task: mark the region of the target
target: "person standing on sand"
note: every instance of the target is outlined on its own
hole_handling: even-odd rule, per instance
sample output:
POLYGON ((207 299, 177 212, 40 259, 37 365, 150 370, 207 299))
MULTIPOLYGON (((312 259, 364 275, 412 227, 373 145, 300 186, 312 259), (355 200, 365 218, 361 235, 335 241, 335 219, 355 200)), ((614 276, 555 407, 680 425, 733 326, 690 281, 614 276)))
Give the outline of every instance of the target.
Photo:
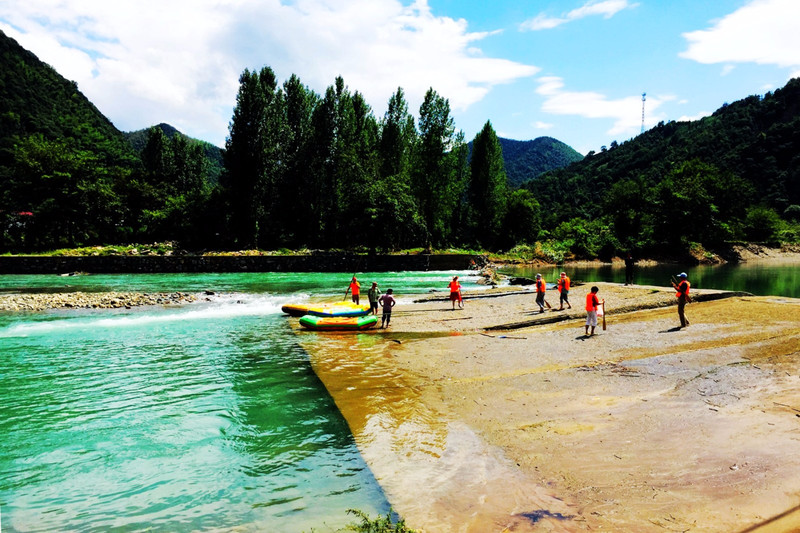
POLYGON ((463 299, 461 293, 461 287, 458 276, 454 276, 452 281, 447 285, 450 290, 450 300, 452 303, 452 308, 454 311, 456 302, 458 302, 459 308, 464 308, 463 299))
POLYGON ((349 291, 352 295, 352 300, 355 304, 359 305, 360 301, 360 284, 355 276, 353 276, 351 281, 345 294, 345 299, 349 291))
POLYGON ((600 301, 597 295, 600 289, 596 286, 593 286, 586 297, 586 305, 587 317, 585 327, 585 335, 587 336, 594 335, 594 332, 597 325, 598 309, 600 305, 604 304, 604 300, 600 301), (588 331, 591 326, 591 333, 588 331))
POLYGON ((568 300, 568 295, 570 287, 570 279, 565 272, 561 272, 560 277, 557 284, 558 291, 560 292, 560 305, 559 310, 563 310, 565 302, 569 309, 571 309, 571 305, 568 300))
POLYGON ((546 283, 543 278, 541 274, 536 274, 536 280, 535 284, 536 288, 536 302, 539 307, 539 313, 545 313, 545 299, 546 283))
POLYGON ((370 311, 373 315, 377 315, 378 311, 378 300, 382 293, 381 293, 376 282, 372 282, 372 285, 370 289, 368 289, 368 298, 370 306, 370 311))
POLYGON ((381 328, 385 328, 388 327, 391 319, 392 308, 396 305, 396 301, 392 294, 393 290, 389 288, 386 293, 379 298, 379 302, 382 306, 382 317, 381 321, 382 323, 381 328))
POLYGON ((635 262, 631 253, 632 252, 628 252, 624 261, 625 265, 625 285, 633 285, 633 273, 635 262))
POLYGON ((685 315, 685 309, 686 303, 691 302, 691 297, 689 296, 690 286, 686 273, 680 273, 678 276, 678 281, 672 280, 672 284, 676 291, 676 296, 678 299, 678 313, 681 325, 680 327, 683 328, 689 326, 689 322, 685 315))

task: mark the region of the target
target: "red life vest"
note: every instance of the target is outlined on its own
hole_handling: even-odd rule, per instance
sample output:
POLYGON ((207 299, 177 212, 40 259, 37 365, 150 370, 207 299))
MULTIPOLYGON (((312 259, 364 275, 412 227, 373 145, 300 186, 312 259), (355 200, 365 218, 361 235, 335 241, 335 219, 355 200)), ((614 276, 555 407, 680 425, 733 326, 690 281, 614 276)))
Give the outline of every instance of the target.
POLYGON ((676 292, 676 297, 679 298, 683 295, 687 297, 688 299, 690 288, 690 284, 687 280, 683 280, 685 281, 680 282, 677 287, 678 292, 676 292), (682 288, 685 283, 685 292, 682 292, 682 288))
POLYGON ((595 293, 589 292, 586 297, 586 311, 597 311, 599 304, 600 304, 599 299, 595 293))
POLYGON ((540 293, 538 292, 544 293, 546 290, 546 284, 544 280, 545 279, 538 279, 536 282, 536 287, 537 291, 535 292, 540 293))
POLYGON ((570 278, 567 276, 564 277, 559 279, 558 286, 559 293, 560 292, 565 291, 569 291, 570 287, 570 278))

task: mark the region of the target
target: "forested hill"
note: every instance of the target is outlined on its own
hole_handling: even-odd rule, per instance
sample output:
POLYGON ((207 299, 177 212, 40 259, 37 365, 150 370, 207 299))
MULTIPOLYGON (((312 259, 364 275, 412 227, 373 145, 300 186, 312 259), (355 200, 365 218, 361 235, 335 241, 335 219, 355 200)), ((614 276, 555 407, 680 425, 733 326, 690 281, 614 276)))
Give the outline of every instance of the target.
MULTIPOLYGON (((171 125, 165 123, 161 123, 153 127, 161 130, 167 139, 171 139, 176 136, 182 136, 188 141, 200 144, 208 162, 208 178, 211 183, 217 183, 222 172, 223 166, 223 162, 222 149, 210 143, 189 137, 184 134, 171 125)), ((141 154, 147 145, 150 128, 129 132, 125 132, 124 134, 136 152, 141 154)))
MULTIPOLYGON (((7 151, 17 140, 37 133, 50 142, 68 140, 71 148, 91 151, 107 162, 119 161, 134 155, 121 132, 80 92, 74 82, 66 80, 52 68, 0 31, 0 142, 1 158, 7 156, 7 151)), ((0 160, 0 167, 6 161, 0 160)))
POLYGON ((600 153, 591 152, 582 160, 562 169, 549 172, 527 183, 526 187, 535 192, 543 208, 543 226, 562 236, 585 231, 613 234, 615 238, 596 245, 638 249, 665 250, 664 245, 684 246, 690 243, 700 243, 712 247, 733 239, 763 240, 770 238, 794 241, 798 237, 783 222, 795 222, 800 211, 800 79, 796 77, 780 89, 762 96, 751 96, 723 106, 712 115, 697 121, 660 123, 654 128, 622 144, 613 143, 600 153))
POLYGON ((562 168, 584 158, 581 154, 566 144, 556 139, 549 137, 539 137, 533 140, 523 141, 514 140, 497 137, 503 152, 503 158, 509 186, 515 188, 547 171, 562 168))

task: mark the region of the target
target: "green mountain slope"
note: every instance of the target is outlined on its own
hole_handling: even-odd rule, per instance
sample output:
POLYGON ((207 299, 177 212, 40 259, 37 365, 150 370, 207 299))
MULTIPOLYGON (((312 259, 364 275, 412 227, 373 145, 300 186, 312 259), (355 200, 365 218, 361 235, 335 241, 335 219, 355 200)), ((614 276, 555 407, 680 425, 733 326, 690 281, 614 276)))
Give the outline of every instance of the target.
MULTIPOLYGON (((527 183, 542 204, 559 207, 547 211, 546 227, 556 230, 560 224, 575 219, 603 222, 625 247, 675 245, 697 242, 713 245, 736 238, 751 239, 775 237, 774 231, 758 232, 757 224, 769 223, 779 230, 778 215, 788 219, 800 203, 800 79, 792 79, 785 87, 763 96, 751 96, 723 106, 712 115, 697 121, 663 123, 631 140, 599 153, 590 153, 582 160, 562 169, 549 172, 527 183)), ((558 232, 569 233, 563 226, 558 232)))
MULTIPOLYGON (((164 123, 160 123, 154 127, 161 129, 166 138, 170 139, 176 135, 182 136, 192 143, 199 143, 202 147, 205 155, 209 163, 208 176, 209 181, 213 184, 217 183, 223 167, 223 162, 222 149, 210 143, 189 137, 185 135, 171 125, 164 123)), ((124 135, 138 154, 141 154, 145 147, 149 129, 143 129, 131 132, 125 132, 124 135)))
MULTIPOLYGON (((517 188, 527 181, 534 179, 543 173, 564 167, 583 158, 581 154, 566 144, 551 137, 539 137, 533 140, 521 141, 497 137, 503 153, 503 159, 509 187, 517 188)), ((472 151, 472 140, 468 144, 470 158, 472 151)))
POLYGON ((14 40, 0 31, 0 147, 8 149, 13 143, 13 139, 40 133, 47 140, 67 140, 71 147, 92 152, 102 157, 105 162, 117 161, 130 157, 133 153, 121 132, 80 92, 74 82, 66 80, 51 67, 23 48, 14 40))
POLYGON ((556 139, 549 137, 539 137, 533 140, 521 141, 502 138, 498 138, 503 151, 503 157, 509 185, 514 188, 518 187, 523 183, 540 175, 545 172, 565 167, 574 162, 582 160, 583 156, 571 147, 556 139))

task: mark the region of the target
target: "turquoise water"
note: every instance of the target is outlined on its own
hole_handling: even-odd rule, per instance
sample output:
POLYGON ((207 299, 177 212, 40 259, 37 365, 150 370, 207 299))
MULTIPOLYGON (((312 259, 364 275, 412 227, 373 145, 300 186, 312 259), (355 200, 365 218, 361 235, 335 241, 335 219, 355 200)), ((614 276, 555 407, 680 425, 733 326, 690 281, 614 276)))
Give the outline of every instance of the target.
MULTIPOLYGON (((711 266, 692 266, 670 265, 636 266, 634 273, 634 284, 670 287, 670 277, 685 272, 694 288, 716 289, 748 292, 762 296, 782 296, 800 298, 800 264, 764 264, 755 262, 750 264, 711 266)), ((625 279, 625 267, 605 265, 597 267, 555 267, 535 268, 527 267, 505 268, 500 272, 517 276, 533 277, 540 272, 549 283, 554 283, 562 270, 566 270, 572 280, 590 282, 598 281, 624 283, 625 279)))
MULTIPOLYGON (((0 315, 0 406, 0 506, 2 533, 20 531, 275 531, 331 531, 355 520, 346 510, 354 507, 375 516, 388 511, 389 503, 361 457, 347 425, 315 374, 279 306, 289 301, 342 299, 351 274, 279 274, 250 274, 37 276, 0 276, 0 292, 106 290, 217 292, 215 297, 188 306, 110 311, 73 310, 0 315)), ((399 295, 444 289, 453 272, 387 273, 362 276, 362 285, 374 279, 399 295)))

